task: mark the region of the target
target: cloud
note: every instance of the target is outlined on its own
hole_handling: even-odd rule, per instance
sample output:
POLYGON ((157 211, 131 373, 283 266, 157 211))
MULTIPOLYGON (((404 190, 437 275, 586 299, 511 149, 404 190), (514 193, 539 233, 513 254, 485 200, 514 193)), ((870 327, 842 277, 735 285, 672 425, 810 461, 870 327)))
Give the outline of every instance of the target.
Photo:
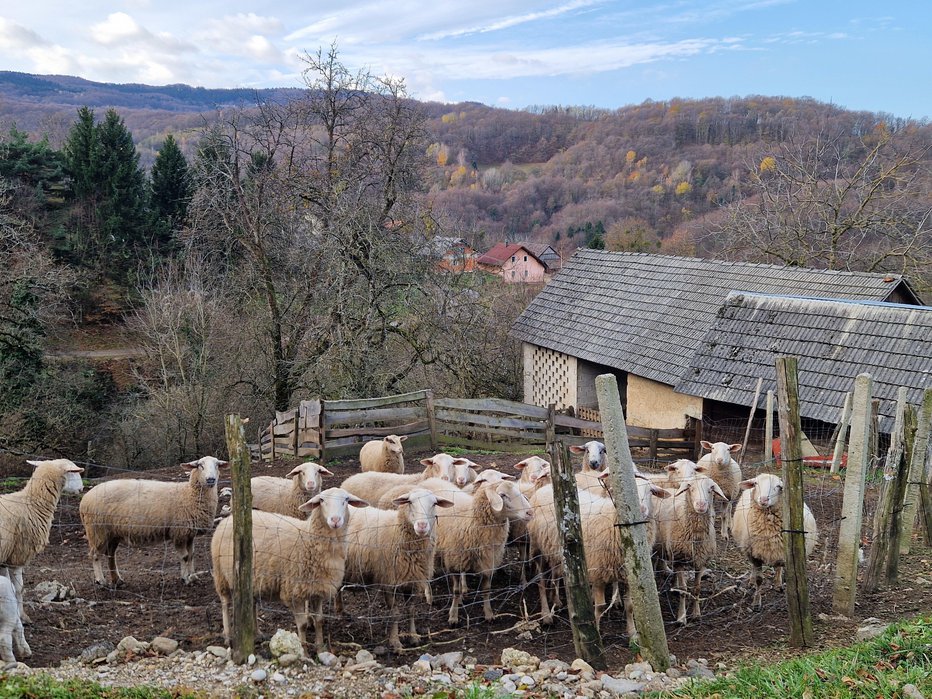
POLYGON ((45 47, 51 44, 38 34, 30 29, 0 16, 0 50, 7 51, 28 50, 35 47, 45 47))
POLYGON ((484 24, 458 29, 443 30, 415 37, 420 41, 433 41, 482 33, 497 31, 517 26, 522 24, 545 19, 554 19, 576 10, 586 8, 598 3, 600 0, 573 0, 565 4, 548 10, 529 12, 519 15, 515 15, 491 21, 484 24))
POLYGON ((205 24, 205 28, 193 34, 196 42, 210 52, 248 58, 270 64, 288 63, 288 56, 274 44, 273 40, 284 31, 281 21, 274 17, 263 16, 252 13, 241 13, 208 20, 205 24))

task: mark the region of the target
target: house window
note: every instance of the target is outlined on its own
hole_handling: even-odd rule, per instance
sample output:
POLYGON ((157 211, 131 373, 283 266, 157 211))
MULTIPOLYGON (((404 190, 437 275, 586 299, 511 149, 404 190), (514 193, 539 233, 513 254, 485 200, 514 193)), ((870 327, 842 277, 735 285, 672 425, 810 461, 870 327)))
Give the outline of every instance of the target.
POLYGON ((524 258, 524 262, 527 262, 528 260, 527 256, 525 254, 524 258))
POLYGON ((528 276, 528 271, 526 270, 524 270, 524 277, 527 278, 528 276))
POLYGON ((516 260, 516 256, 512 256, 511 259, 512 262, 514 263, 516 260))

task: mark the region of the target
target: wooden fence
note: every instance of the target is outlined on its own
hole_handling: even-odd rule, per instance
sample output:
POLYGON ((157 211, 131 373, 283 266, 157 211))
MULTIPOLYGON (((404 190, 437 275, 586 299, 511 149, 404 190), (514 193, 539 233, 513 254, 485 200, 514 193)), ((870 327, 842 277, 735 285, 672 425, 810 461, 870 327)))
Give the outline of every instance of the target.
MULTIPOLYGON (((357 453, 363 442, 393 434, 408 436, 407 447, 426 446, 436 449, 443 445, 511 452, 546 448, 548 408, 496 398, 435 398, 429 389, 392 396, 366 399, 302 401, 297 409, 276 413, 275 419, 260 434, 259 453, 265 461, 281 456, 328 458, 357 453)), ((681 456, 695 458, 698 454, 698 442, 701 437, 701 422, 694 421, 686 429, 675 430, 628 427, 631 448, 646 449, 651 459, 681 456)), ((560 414, 555 416, 555 429, 568 444, 581 443, 602 436, 602 425, 597 410, 591 410, 582 417, 560 414)))

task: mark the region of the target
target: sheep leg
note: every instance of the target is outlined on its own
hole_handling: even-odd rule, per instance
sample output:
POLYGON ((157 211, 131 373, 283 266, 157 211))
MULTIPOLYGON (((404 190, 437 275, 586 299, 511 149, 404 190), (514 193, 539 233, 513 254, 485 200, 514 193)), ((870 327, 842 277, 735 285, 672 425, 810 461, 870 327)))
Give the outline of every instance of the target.
POLYGON ((483 593, 484 601, 483 606, 485 621, 491 621, 494 619, 494 615, 491 604, 491 591, 492 572, 480 574, 480 586, 483 593))
POLYGON ((733 514, 732 511, 732 503, 728 502, 725 506, 722 519, 721 534, 724 541, 729 541, 733 514))
POLYGON ((596 627, 598 631, 599 628, 602 614, 606 611, 605 592, 605 587, 601 584, 596 584, 592 586, 592 595, 594 608, 596 627))
POLYGON ((4 663, 17 663, 16 659, 13 654, 12 643, 12 636, 9 628, 5 628, 9 625, 5 624, 3 629, 0 632, 0 659, 2 659, 4 663))
POLYGON ((403 648, 399 636, 399 611, 396 606, 396 596, 397 592, 395 588, 387 587, 383 589, 383 595, 389 615, 389 646, 396 652, 402 652, 403 648))
POLYGON ((702 577, 700 568, 695 569, 694 592, 691 616, 695 619, 701 618, 700 602, 701 588, 702 577))
POLYGON ((20 657, 30 657, 32 653, 31 649, 25 639, 23 625, 21 620, 17 620, 13 630, 13 643, 16 650, 16 654, 20 657))
POLYGON ((784 564, 774 564, 774 588, 779 591, 783 591, 785 589, 784 580, 784 564))
POLYGON ((685 626, 687 622, 686 609, 686 574, 684 569, 677 569, 676 574, 675 585, 679 591, 678 610, 676 622, 677 624, 685 626))
POLYGON ((17 602, 19 615, 21 623, 26 624, 31 624, 32 620, 25 612, 23 604, 23 591, 24 587, 23 578, 23 566, 18 566, 9 568, 10 575, 14 590, 17 602))
POLYGON ((536 558, 536 564, 538 580, 538 588, 540 600, 541 612, 541 624, 548 625, 553 622, 553 616, 549 602, 547 587, 547 580, 550 574, 550 568, 544 560, 542 556, 536 558))
POLYGON ((448 617, 448 623, 452 626, 458 625, 458 619, 459 607, 462 602, 463 596, 466 590, 465 572, 458 575, 454 573, 453 578, 453 587, 452 602, 448 617))
POLYGON ((91 547, 90 554, 96 584, 102 586, 106 586, 106 580, 103 571, 103 567, 101 559, 102 553, 97 548, 91 547))
POLYGON ((344 610, 342 593, 343 589, 341 586, 336 592, 333 603, 334 609, 335 614, 339 614, 342 615, 344 610))
POLYGON ((229 646, 230 642, 230 618, 229 613, 230 599, 227 594, 219 594, 220 599, 223 631, 223 637, 225 644, 229 646))
POLYGON ((761 569, 762 562, 756 559, 751 559, 751 564, 752 568, 751 573, 751 581, 754 586, 755 592, 752 602, 752 607, 756 609, 760 609, 762 605, 761 596, 761 589, 763 581, 763 577, 761 569))
POLYGON ((421 637, 416 628, 416 609, 414 601, 414 595, 409 592, 404 594, 404 603, 409 612, 409 636, 411 639, 412 643, 419 644, 421 640, 421 637))
POLYGON ((185 584, 189 584, 194 580, 193 543, 193 539, 180 540, 175 542, 175 547, 180 559, 181 576, 182 580, 185 584))
POLYGON ((631 596, 630 587, 627 587, 624 594, 624 603, 626 618, 626 629, 631 643, 639 643, 639 634, 635 624, 633 612, 633 604, 631 596))
MULTIPOLYGON (((299 600, 292 600, 290 605, 294 618, 298 636, 302 646, 307 647, 307 632, 309 620, 309 602, 303 598, 299 600)), ((317 617, 314 617, 315 633, 319 628, 319 623, 317 617)))
POLYGON ((115 552, 119 544, 118 540, 108 541, 106 552, 108 561, 108 565, 111 581, 111 585, 115 588, 123 584, 124 580, 120 574, 117 565, 115 557, 115 552))

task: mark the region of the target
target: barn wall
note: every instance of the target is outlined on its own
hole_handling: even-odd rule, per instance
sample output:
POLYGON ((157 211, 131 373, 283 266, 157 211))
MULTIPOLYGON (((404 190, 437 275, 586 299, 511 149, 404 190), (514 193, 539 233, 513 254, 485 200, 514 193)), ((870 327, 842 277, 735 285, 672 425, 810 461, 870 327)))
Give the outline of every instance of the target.
POLYGON ((560 410, 577 405, 577 359, 559 352, 523 342, 524 394, 524 402, 545 407, 552 403, 560 410))
POLYGON ((685 427, 687 416, 702 419, 702 398, 676 393, 671 386, 631 374, 629 373, 627 383, 627 423, 636 426, 663 429, 681 429, 685 427))
POLYGON ((608 366, 577 359, 577 400, 576 407, 585 407, 598 408, 598 401, 594 381, 597 376, 603 374, 614 374, 618 382, 619 392, 623 408, 626 408, 626 373, 608 366))

